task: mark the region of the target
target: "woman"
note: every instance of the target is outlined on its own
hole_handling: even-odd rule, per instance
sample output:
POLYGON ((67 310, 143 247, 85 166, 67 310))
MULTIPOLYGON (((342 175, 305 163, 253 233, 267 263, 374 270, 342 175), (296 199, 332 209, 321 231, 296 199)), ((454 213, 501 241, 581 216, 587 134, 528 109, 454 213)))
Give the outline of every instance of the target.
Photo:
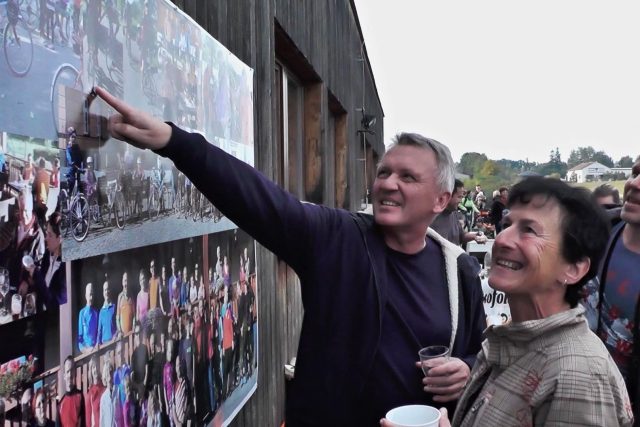
POLYGON ((99 427, 112 427, 116 425, 114 413, 115 409, 114 405, 119 405, 119 399, 117 396, 113 397, 113 376, 114 368, 112 362, 106 357, 102 369, 102 374, 103 392, 100 398, 100 408, 99 427))
MULTIPOLYGON (((513 320, 511 324, 489 327, 486 331, 486 338, 472 371, 470 381, 460 398, 452 424, 456 426, 576 425, 585 426, 630 426, 633 422, 630 402, 621 374, 600 339, 589 330, 582 307, 577 304, 582 287, 595 273, 608 236, 608 223, 599 207, 591 202, 587 190, 571 187, 559 180, 531 177, 514 186, 508 200, 509 212, 503 220, 503 230, 496 238, 493 248, 489 282, 492 287, 507 294, 513 320)), ((439 385, 428 377, 424 380, 426 392, 432 390, 439 385)), ((444 419, 440 426, 449 426, 444 419)))
POLYGON ((98 427, 100 424, 100 407, 102 396, 105 390, 105 387, 102 383, 99 373, 99 365, 97 356, 94 355, 90 360, 89 365, 89 371, 91 382, 91 384, 88 389, 85 398, 85 407, 86 427, 98 427))
MULTIPOLYGON (((36 393, 34 405, 34 412, 35 416, 34 421, 31 425, 35 427, 54 427, 56 423, 46 417, 46 401, 44 392, 41 387, 36 393)), ((0 424, 4 426, 4 423, 0 424)))

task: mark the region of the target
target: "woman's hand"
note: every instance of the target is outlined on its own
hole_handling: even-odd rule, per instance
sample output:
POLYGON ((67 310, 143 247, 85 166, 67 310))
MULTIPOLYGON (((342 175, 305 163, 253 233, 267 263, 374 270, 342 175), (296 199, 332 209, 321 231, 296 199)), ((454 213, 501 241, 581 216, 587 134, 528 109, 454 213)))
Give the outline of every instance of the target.
MULTIPOLYGON (((451 427, 451 425, 448 417, 448 413, 447 409, 443 407, 444 408, 440 408, 441 417, 439 421, 438 427, 451 427)), ((386 419, 384 418, 380 420, 380 423, 381 427, 395 427, 395 424, 394 424, 386 419)))
MULTIPOLYGON (((459 399, 470 377, 470 370, 467 364, 463 361, 457 358, 449 358, 448 361, 430 368, 427 375, 423 379, 424 391, 434 395, 433 400, 436 402, 449 402, 459 399)), ((418 368, 422 366, 420 361, 415 363, 418 368)))
POLYGON ((118 112, 109 117, 109 131, 113 137, 127 142, 139 148, 144 149, 158 150, 166 146, 171 136, 172 130, 169 125, 140 110, 134 108, 112 95, 104 89, 99 87, 94 87, 95 93, 118 112))

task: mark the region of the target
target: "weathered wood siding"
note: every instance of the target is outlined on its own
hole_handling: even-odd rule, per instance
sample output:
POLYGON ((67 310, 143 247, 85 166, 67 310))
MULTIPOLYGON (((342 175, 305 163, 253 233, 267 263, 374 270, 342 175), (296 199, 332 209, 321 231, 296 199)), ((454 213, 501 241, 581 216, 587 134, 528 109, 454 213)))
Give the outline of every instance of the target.
MULTIPOLYGON (((239 58, 255 70, 254 102, 255 162, 257 168, 278 182, 282 176, 276 121, 281 117, 276 111, 277 103, 274 93, 275 65, 276 61, 275 30, 284 31, 297 50, 298 60, 304 60, 313 71, 319 105, 313 105, 314 111, 307 114, 319 117, 319 122, 305 129, 305 149, 314 153, 304 161, 305 193, 320 201, 352 209, 359 208, 361 189, 357 188, 358 145, 363 143, 358 131, 361 127, 362 107, 378 118, 374 135, 367 135, 367 140, 378 154, 384 151, 382 119, 383 113, 369 65, 363 58, 362 38, 352 2, 348 0, 172 0, 176 4, 239 58), (328 135, 329 117, 329 92, 333 103, 337 103, 342 112, 336 116, 338 142, 328 135)), ((284 420, 285 384, 283 366, 295 352, 302 318, 300 296, 296 276, 272 254, 259 246, 257 258, 259 287, 259 388, 233 422, 233 426, 279 426, 284 420)))

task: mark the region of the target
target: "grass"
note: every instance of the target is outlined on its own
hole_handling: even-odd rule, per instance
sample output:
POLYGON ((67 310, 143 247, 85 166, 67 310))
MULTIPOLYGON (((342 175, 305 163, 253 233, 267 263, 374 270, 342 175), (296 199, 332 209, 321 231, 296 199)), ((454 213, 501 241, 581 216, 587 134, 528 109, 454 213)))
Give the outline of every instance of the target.
POLYGON ((622 196, 625 180, 618 180, 616 181, 595 181, 583 183, 573 183, 570 185, 582 187, 592 190, 602 184, 606 183, 617 189, 622 196))

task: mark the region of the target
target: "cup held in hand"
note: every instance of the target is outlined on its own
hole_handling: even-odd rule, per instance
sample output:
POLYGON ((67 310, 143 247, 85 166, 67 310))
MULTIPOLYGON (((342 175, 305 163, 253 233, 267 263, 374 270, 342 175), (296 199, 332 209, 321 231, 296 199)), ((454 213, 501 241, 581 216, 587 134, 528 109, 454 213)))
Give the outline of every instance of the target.
POLYGON ((391 409, 384 417, 396 427, 438 427, 439 422, 441 415, 439 410, 433 407, 425 405, 408 405, 391 409))
POLYGON ((438 365, 447 361, 449 356, 449 349, 447 346, 439 345, 430 346, 423 348, 419 352, 419 357, 421 362, 421 366, 424 374, 427 375, 430 368, 438 365), (435 359, 439 359, 442 358, 442 359, 439 363, 435 363, 435 359))

